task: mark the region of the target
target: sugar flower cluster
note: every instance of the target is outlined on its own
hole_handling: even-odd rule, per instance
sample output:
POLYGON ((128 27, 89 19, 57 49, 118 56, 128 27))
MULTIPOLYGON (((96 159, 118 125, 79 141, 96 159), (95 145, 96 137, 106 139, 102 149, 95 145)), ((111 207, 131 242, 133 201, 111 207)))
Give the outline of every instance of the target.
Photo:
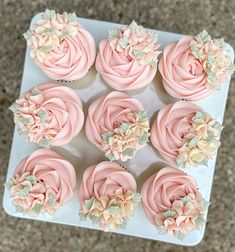
POLYGON ((138 111, 140 112, 135 112, 127 114, 128 123, 124 122, 120 126, 115 128, 113 132, 111 131, 104 133, 102 137, 103 139, 102 149, 104 150, 106 156, 112 161, 121 159, 119 160, 125 161, 133 157, 137 151, 141 149, 147 142, 150 134, 149 132, 149 123, 146 111, 138 111))
POLYGON ((10 108, 14 114, 14 120, 20 127, 18 130, 21 135, 23 135, 28 142, 34 142, 38 143, 41 147, 47 147, 50 145, 50 141, 54 138, 57 133, 54 129, 45 129, 45 123, 47 119, 47 113, 45 109, 40 105, 44 99, 44 95, 36 86, 29 91, 21 98, 15 101, 10 108))
POLYGON ((191 49, 192 53, 201 63, 204 69, 207 74, 207 82, 211 89, 215 90, 220 88, 221 83, 226 80, 232 74, 235 69, 235 65, 232 62, 225 48, 224 41, 223 39, 211 39, 211 36, 205 31, 203 31, 193 38, 190 44, 191 49))
POLYGON ((124 54, 124 56, 133 59, 133 58, 138 60, 138 62, 144 65, 150 65, 157 69, 158 57, 160 53, 159 49, 160 45, 156 42, 158 42, 157 33, 155 32, 145 31, 143 27, 138 25, 134 20, 129 26, 125 26, 111 30, 109 33, 109 39, 110 45, 112 49, 124 54))
POLYGON ((210 116, 207 112, 197 112, 195 116, 193 117, 191 122, 192 124, 192 130, 187 134, 184 137, 182 146, 180 147, 178 156, 176 159, 177 163, 181 168, 200 165, 207 165, 209 159, 215 154, 217 150, 220 145, 220 134, 223 128, 221 124, 210 116))
POLYGON ((10 197, 12 198, 12 202, 15 207, 17 212, 34 217, 38 216, 40 213, 44 213, 53 214, 57 210, 58 210, 60 206, 59 202, 57 202, 56 197, 56 192, 51 188, 46 188, 44 184, 37 181, 36 177, 28 172, 24 172, 22 175, 16 174, 8 181, 7 180, 6 186, 10 192, 10 197))
POLYGON ((184 239, 187 234, 196 228, 196 229, 200 229, 205 223, 204 215, 205 211, 207 211, 209 203, 203 199, 200 192, 192 193, 192 192, 187 195, 173 201, 171 209, 169 209, 163 212, 156 214, 155 219, 156 225, 158 230, 160 234, 165 234, 167 233, 171 235, 176 237, 181 240, 184 239))
POLYGON ((23 34, 23 35, 27 41, 28 46, 32 49, 31 52, 31 58, 37 58, 39 62, 43 63, 45 59, 49 59, 52 58, 51 51, 57 48, 64 39, 70 36, 76 36, 78 32, 78 25, 79 27, 78 19, 75 13, 69 13, 65 12, 62 14, 57 13, 53 10, 48 10, 48 8, 42 16, 41 19, 37 21, 33 30, 30 30, 23 34))
POLYGON ((83 221, 83 219, 89 219, 95 224, 99 224, 102 229, 106 230, 115 229, 125 227, 127 221, 134 215, 134 211, 136 207, 140 201, 140 194, 129 190, 125 190, 121 188, 116 189, 113 195, 110 196, 106 195, 102 195, 97 199, 93 197, 87 200, 81 204, 80 213, 80 217, 83 221))

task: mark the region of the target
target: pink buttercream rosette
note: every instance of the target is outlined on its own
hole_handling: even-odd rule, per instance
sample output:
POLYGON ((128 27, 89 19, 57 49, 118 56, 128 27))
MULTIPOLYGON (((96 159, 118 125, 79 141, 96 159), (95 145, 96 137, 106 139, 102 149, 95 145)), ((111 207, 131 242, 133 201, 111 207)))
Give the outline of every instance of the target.
POLYGON ((198 190, 196 180, 178 169, 169 167, 165 167, 147 179, 143 186, 141 191, 142 203, 145 213, 149 221, 159 230, 160 234, 164 234, 167 233, 180 239, 182 239, 193 230, 201 228, 201 226, 205 224, 204 214, 208 207, 208 203, 203 199, 201 194, 198 190))
POLYGON ((70 142, 74 136, 76 136, 80 131, 84 122, 84 116, 82 108, 82 103, 80 99, 72 89, 55 83, 47 83, 36 86, 21 96, 10 108, 14 114, 14 120, 19 126, 19 133, 24 136, 27 141, 36 143, 43 147, 64 145, 70 142))
POLYGON ((198 106, 190 102, 184 101, 177 101, 179 102, 167 105, 160 110, 151 127, 151 142, 161 155, 169 164, 183 168, 186 167, 201 165, 207 165, 208 160, 215 154, 220 144, 219 137, 222 129, 222 125, 205 112, 198 106))
POLYGON ((94 63, 96 55, 96 47, 95 42, 91 34, 82 27, 78 21, 78 19, 74 13, 67 13, 59 14, 54 11, 47 10, 35 24, 33 29, 24 34, 28 46, 31 50, 30 54, 36 63, 48 77, 55 80, 74 81, 79 79, 86 75, 88 71, 94 63))
POLYGON ((95 224, 99 224, 100 227, 106 230, 124 227, 127 221, 134 215, 134 211, 140 200, 140 195, 136 193, 137 187, 135 179, 131 174, 118 164, 110 161, 103 161, 103 162, 93 165, 86 169, 83 175, 83 179, 78 191, 78 197, 80 205, 80 215, 81 219, 90 219, 95 224))
POLYGON ((52 214, 69 201, 71 198, 76 185, 76 174, 74 168, 71 163, 65 160, 55 152, 51 150, 40 149, 35 151, 29 156, 23 159, 18 165, 13 176, 6 184, 7 188, 9 189, 12 202, 18 212, 35 217, 42 213, 52 214))
POLYGON ((234 70, 234 66, 232 63, 224 44, 223 38, 220 40, 216 39, 212 40, 209 34, 205 30, 194 37, 190 36, 185 36, 178 41, 170 44, 166 46, 163 52, 163 55, 159 62, 159 70, 162 76, 162 81, 165 89, 172 97, 189 100, 199 100, 209 95, 215 90, 219 90, 222 83, 228 79, 234 70))
POLYGON ((149 132, 148 134, 149 126, 148 118, 143 106, 139 101, 121 92, 113 91, 107 95, 99 98, 92 103, 89 108, 85 127, 86 135, 90 142, 94 144, 98 148, 103 151, 110 160, 120 160, 125 161, 133 157, 137 151, 144 147, 148 140, 149 132))
POLYGON ((109 32, 109 38, 102 40, 99 45, 99 52, 96 61, 96 68, 97 70, 108 85, 117 90, 135 90, 144 87, 152 81, 157 71, 157 58, 160 53, 158 49, 160 46, 157 42, 157 37, 156 33, 144 30, 143 27, 139 26, 133 21, 130 25, 114 29, 109 32))

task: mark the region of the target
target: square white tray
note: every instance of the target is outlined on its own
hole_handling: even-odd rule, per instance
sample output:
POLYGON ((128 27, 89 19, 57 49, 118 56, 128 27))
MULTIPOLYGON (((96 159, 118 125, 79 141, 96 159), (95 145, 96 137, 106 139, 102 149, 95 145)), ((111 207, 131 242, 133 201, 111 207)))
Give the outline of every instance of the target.
MULTIPOLYGON (((157 230, 147 219, 140 204, 136 212, 135 216, 128 222, 127 227, 113 232, 156 240, 188 246, 192 246, 198 244, 203 238, 205 227, 201 230, 196 230, 191 233, 182 241, 167 235, 163 236, 159 234, 157 230)), ((79 184, 81 180, 83 172, 87 167, 97 162, 105 160, 104 154, 98 150, 87 140, 83 129, 79 136, 75 137, 70 144, 62 147, 52 148, 72 162, 76 170, 79 184)), ((162 166, 163 161, 159 155, 149 143, 148 146, 139 151, 135 157, 123 165, 136 177, 138 184, 138 191, 141 191, 141 186, 146 178, 155 170, 162 166)), ((162 88, 160 78, 158 73, 153 82, 144 89, 137 92, 129 92, 129 94, 141 101, 147 110, 148 114, 150 118, 161 108, 166 104, 174 101, 165 92, 162 88)), ((111 90, 103 81, 99 76, 93 67, 86 77, 80 81, 80 85, 70 84, 70 85, 83 101, 85 114, 89 105, 94 99, 103 94, 107 94, 111 90)), ((96 229, 100 228, 90 222, 80 222, 79 217, 79 204, 76 190, 72 199, 69 203, 64 206, 53 216, 41 215, 35 219, 37 220, 96 229)), ((221 91, 215 92, 205 99, 195 102, 222 123, 229 87, 228 83, 221 86, 221 91)), ((7 180, 11 177, 18 163, 25 157, 33 152, 38 146, 34 144, 30 144, 25 142, 15 128, 7 176, 7 180)), ((203 166, 184 170, 190 175, 196 178, 200 190, 204 198, 209 201, 211 192, 214 170, 215 169, 216 157, 209 161, 209 168, 203 166)), ((29 51, 27 47, 21 89, 21 93, 26 91, 37 84, 50 81, 40 69, 35 64, 29 55, 29 51)), ((78 20, 94 37, 98 48, 99 41, 106 37, 109 30, 119 24, 81 18, 78 20)), ((159 31, 157 31, 159 40, 161 44, 161 51, 168 44, 181 38, 183 35, 159 31)), ((6 189, 4 193, 3 205, 6 212, 11 215, 21 218, 31 218, 17 213, 16 213, 9 197, 9 193, 6 189)), ((230 56, 233 60, 234 54, 232 47, 226 44, 230 56)), ((38 20, 41 14, 40 13, 32 19, 31 26, 38 20)))

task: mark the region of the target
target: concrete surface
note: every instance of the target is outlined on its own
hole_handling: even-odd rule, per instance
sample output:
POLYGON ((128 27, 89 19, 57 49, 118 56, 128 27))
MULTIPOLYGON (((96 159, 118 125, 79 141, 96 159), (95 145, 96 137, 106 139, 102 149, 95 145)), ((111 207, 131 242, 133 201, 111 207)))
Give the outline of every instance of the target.
MULTIPOLYGON (((61 11, 75 11, 78 16, 123 23, 128 23, 133 19, 145 26, 162 30, 187 34, 196 34, 203 29, 207 29, 211 35, 218 37, 224 36, 225 40, 235 47, 235 0, 213 0, 198 1, 190 0, 181 1, 165 0, 153 1, 143 0, 122 1, 112 0, 103 1, 99 0, 66 0, 50 1, 40 0, 36 1, 26 0, 0 0, 0 7, 0 90, 0 120, 1 124, 0 137, 0 184, 0 197, 1 201, 8 161, 14 124, 11 114, 8 109, 11 103, 18 97, 24 61, 25 42, 21 34, 26 31, 33 16, 47 7, 61 11)), ((211 251, 230 252, 235 251, 235 221, 234 217, 235 201, 235 172, 234 168, 235 160, 235 82, 233 76, 226 110, 224 128, 222 135, 222 145, 219 151, 217 166, 214 182, 212 198, 205 238, 200 245, 190 248, 175 246, 147 240, 71 227, 14 218, 6 215, 1 206, 0 211, 0 252, 16 251, 20 252, 39 251, 51 252, 62 251, 94 251, 110 252, 115 251, 133 251, 137 252, 144 251, 174 252, 183 251, 211 251)))

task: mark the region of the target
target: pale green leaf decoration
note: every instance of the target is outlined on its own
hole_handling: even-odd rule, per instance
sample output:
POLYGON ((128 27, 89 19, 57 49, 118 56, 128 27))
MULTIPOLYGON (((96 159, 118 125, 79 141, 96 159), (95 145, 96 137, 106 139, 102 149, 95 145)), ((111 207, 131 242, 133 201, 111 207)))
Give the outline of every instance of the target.
POLYGON ((42 147, 45 148, 49 148, 51 140, 44 138, 41 140, 40 140, 38 144, 42 147))
POLYGON ((26 137, 28 134, 28 132, 19 128, 17 130, 20 136, 26 137))
POLYGON ((68 13, 68 17, 67 17, 69 22, 77 22, 78 20, 78 18, 76 14, 74 13, 68 13))
POLYGON ((127 221, 123 221, 123 223, 119 225, 119 228, 124 229, 126 229, 127 225, 127 221))
POLYGON ((199 136, 194 136, 189 142, 188 147, 191 148, 196 147, 200 139, 199 136))
POLYGON ((176 212, 172 210, 168 210, 162 213, 163 217, 167 218, 170 217, 174 217, 176 214, 176 212))
POLYGON ((185 237, 185 235, 181 232, 180 231, 176 232, 176 235, 175 235, 177 239, 181 240, 182 241, 185 237))
POLYGON ((126 123, 122 123, 119 128, 121 131, 126 132, 126 131, 131 129, 132 126, 130 124, 126 123))
POLYGON ((139 140, 139 144, 142 145, 146 144, 148 141, 149 133, 145 131, 141 136, 139 140))
POLYGON ((27 42, 31 37, 32 35, 32 33, 29 29, 27 32, 23 33, 23 36, 27 42))
POLYGON ((18 111, 18 107, 16 103, 14 103, 8 108, 14 113, 16 113, 18 111))
POLYGON ((134 201, 138 202, 136 203, 140 202, 141 198, 141 194, 136 192, 134 195, 133 200, 134 198, 134 201))
POLYGON ((84 205, 86 209, 90 209, 93 203, 94 199, 95 198, 89 198, 91 199, 85 200, 84 205))
POLYGON ((134 32, 138 31, 139 27, 137 23, 134 21, 132 21, 128 28, 133 32, 134 32))
POLYGON ((167 232, 166 228, 162 225, 162 226, 157 227, 158 231, 160 235, 165 235, 167 232))
POLYGON ((147 112, 145 111, 138 111, 137 114, 139 123, 140 122, 148 120, 147 112))
POLYGON ((185 165, 183 159, 181 157, 177 157, 176 160, 177 165, 182 168, 185 168, 185 165))
POLYGON ((14 184, 13 180, 11 179, 9 179, 5 184, 5 186, 9 191, 11 188, 14 184))
POLYGON ((111 212, 119 212, 120 211, 120 207, 117 205, 112 205, 107 209, 111 212))
POLYGON ((191 201, 193 199, 188 195, 186 196, 182 198, 181 197, 181 201, 185 204, 191 201))
POLYGON ((128 156, 129 157, 133 157, 135 153, 135 149, 133 148, 128 148, 124 151, 124 155, 128 156))
POLYGON ((52 206, 54 206, 56 203, 56 199, 55 195, 49 194, 49 201, 52 206))
POLYGON ((25 187, 19 191, 18 194, 20 196, 25 197, 29 194, 30 190, 29 187, 25 187))
POLYGON ((84 213, 80 211, 79 213, 79 217, 80 221, 86 221, 86 219, 87 219, 85 214, 84 213))
POLYGON ((36 184, 36 180, 37 180, 35 176, 33 175, 32 175, 25 177, 24 181, 25 180, 26 181, 30 181, 32 185, 35 185, 36 184))
POLYGON ((198 217, 195 221, 196 228, 199 229, 205 224, 204 214, 200 213, 198 216, 198 217))
POLYGON ((124 49, 128 46, 128 40, 126 38, 122 38, 118 40, 119 45, 124 49))
POLYGON ((36 95, 41 94, 41 92, 37 87, 33 87, 30 91, 32 95, 36 95))
POLYGON ((32 209, 37 215, 40 214, 41 210, 42 210, 43 206, 42 204, 36 204, 32 209))
POLYGON ((38 113, 39 119, 40 117, 41 122, 44 122, 42 123, 46 122, 47 118, 47 115, 45 111, 44 110, 40 110, 38 113))
POLYGON ((113 136, 113 133, 110 131, 107 132, 102 135, 102 136, 104 143, 107 144, 109 143, 109 138, 113 136))
POLYGON ((100 218, 96 216, 92 215, 90 216, 90 220, 91 220, 93 224, 98 224, 100 222, 100 218))
POLYGON ((205 200, 203 200, 202 207, 202 208, 204 212, 207 211, 210 204, 211 203, 205 200))
POLYGON ((18 205, 15 206, 16 213, 24 213, 24 211, 23 207, 22 207, 18 205))
POLYGON ((105 156, 111 161, 115 161, 116 159, 113 153, 109 153, 107 154, 106 152, 105 156))
POLYGON ((109 37, 111 38, 119 36, 118 35, 118 28, 115 28, 109 31, 109 37))

